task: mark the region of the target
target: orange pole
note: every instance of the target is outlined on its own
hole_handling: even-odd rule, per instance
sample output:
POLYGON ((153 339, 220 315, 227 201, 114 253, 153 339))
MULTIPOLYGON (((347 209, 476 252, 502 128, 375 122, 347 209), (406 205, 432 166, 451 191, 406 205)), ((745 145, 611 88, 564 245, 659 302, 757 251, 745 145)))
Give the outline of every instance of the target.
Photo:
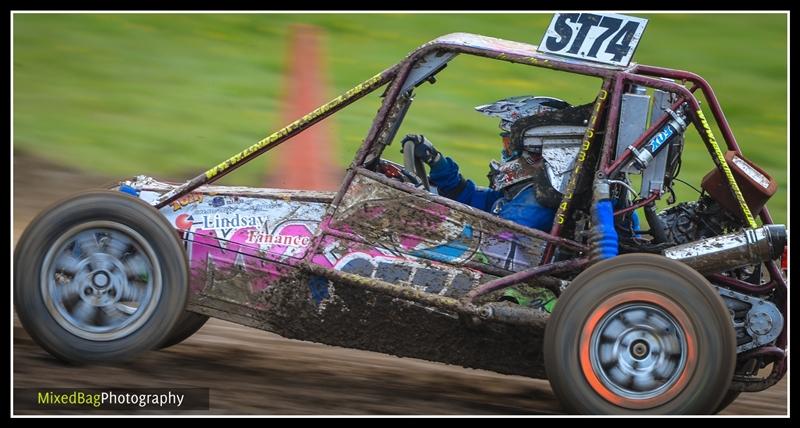
MULTIPOLYGON (((266 180, 267 186, 291 189, 316 190, 337 190, 341 181, 341 173, 336 168, 334 159, 335 151, 333 144, 335 140, 333 136, 330 122, 324 121, 294 137, 292 143, 276 148, 273 163, 278 166, 270 168, 266 180)), ((283 102, 282 121, 286 123, 304 115, 325 101, 326 91, 324 55, 322 44, 323 30, 316 26, 305 24, 294 24, 289 27, 289 38, 283 102)))

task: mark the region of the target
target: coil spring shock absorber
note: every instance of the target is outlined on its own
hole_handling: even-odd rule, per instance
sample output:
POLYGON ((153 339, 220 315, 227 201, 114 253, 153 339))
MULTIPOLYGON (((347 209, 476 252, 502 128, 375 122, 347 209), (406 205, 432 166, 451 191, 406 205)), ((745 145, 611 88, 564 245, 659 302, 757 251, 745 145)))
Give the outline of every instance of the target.
POLYGON ((591 260, 598 261, 610 258, 618 255, 619 247, 619 239, 614 224, 613 205, 610 196, 610 185, 608 180, 604 179, 596 179, 594 187, 594 198, 595 202, 592 209, 592 228, 590 236, 591 260))
POLYGON ((630 161, 637 169, 644 170, 660 151, 669 146, 671 141, 675 138, 683 134, 687 127, 686 117, 683 111, 683 106, 675 111, 666 109, 667 113, 672 116, 672 120, 665 124, 663 128, 658 132, 640 149, 630 146, 628 147, 634 155, 630 161))

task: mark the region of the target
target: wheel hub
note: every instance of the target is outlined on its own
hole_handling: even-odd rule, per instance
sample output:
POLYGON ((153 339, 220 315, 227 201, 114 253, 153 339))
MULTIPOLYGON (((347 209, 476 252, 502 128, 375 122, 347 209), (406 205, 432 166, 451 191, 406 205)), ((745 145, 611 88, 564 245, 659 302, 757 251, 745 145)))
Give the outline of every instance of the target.
POLYGON ((126 226, 112 222, 98 221, 77 226, 68 231, 55 242, 46 255, 42 268, 42 291, 47 309, 58 323, 75 335, 92 340, 114 340, 125 336, 136 330, 154 310, 160 295, 160 274, 153 249, 139 234, 126 226))
POLYGON ((631 354, 635 359, 639 360, 643 359, 648 355, 650 347, 647 341, 641 340, 635 340, 631 346, 630 350, 631 354))
POLYGON ((686 364, 685 358, 686 342, 677 322, 663 309, 653 305, 642 303, 635 303, 621 306, 602 317, 592 336, 590 351, 591 363, 600 380, 609 390, 618 395, 629 399, 642 400, 657 396, 667 389, 677 381, 686 364))
POLYGON ((104 271, 100 271, 95 273, 92 277, 93 285, 98 289, 103 289, 107 286, 109 282, 109 278, 108 274, 104 271))

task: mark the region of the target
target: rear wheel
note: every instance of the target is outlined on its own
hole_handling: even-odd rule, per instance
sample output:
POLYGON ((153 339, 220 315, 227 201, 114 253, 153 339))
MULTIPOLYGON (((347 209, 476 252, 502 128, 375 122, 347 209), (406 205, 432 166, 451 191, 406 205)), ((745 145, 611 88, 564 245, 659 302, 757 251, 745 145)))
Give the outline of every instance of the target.
POLYGON ((704 277, 684 264, 654 254, 627 254, 595 264, 580 274, 561 296, 546 327, 544 346, 545 366, 552 388, 567 410, 579 413, 706 414, 715 412, 730 385, 735 365, 735 335, 728 312, 722 300, 704 277))
POLYGON ((713 413, 718 413, 722 411, 729 406, 738 398, 742 391, 728 390, 724 396, 721 402, 717 407, 716 411, 713 413))
POLYGON ((14 295, 16 309, 23 326, 33 339, 54 356, 73 363, 129 360, 163 342, 183 314, 188 292, 188 272, 186 255, 172 226, 153 207, 138 199, 116 191, 96 191, 82 194, 60 202, 46 210, 33 220, 21 237, 15 250, 14 295))

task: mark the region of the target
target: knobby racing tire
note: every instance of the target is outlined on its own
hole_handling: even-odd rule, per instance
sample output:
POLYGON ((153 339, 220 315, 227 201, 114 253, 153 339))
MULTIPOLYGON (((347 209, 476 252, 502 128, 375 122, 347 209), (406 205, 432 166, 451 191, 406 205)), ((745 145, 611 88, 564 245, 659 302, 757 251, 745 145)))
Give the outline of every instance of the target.
POLYGON ((544 341, 545 370, 553 390, 567 411, 588 414, 707 414, 715 412, 729 388, 735 368, 736 346, 735 333, 727 310, 722 300, 705 278, 686 265, 659 255, 638 253, 622 255, 593 265, 577 276, 560 298, 547 324, 544 341))
POLYGON ((55 204, 34 219, 22 235, 16 247, 14 259, 14 302, 22 326, 39 345, 58 358, 71 363, 126 361, 164 342, 183 314, 188 294, 188 271, 186 255, 172 226, 150 205, 132 196, 117 191, 93 191, 78 195, 55 204))
POLYGON ((728 390, 723 397, 721 402, 718 405, 714 413, 718 413, 722 411, 734 402, 738 398, 742 391, 728 390))
POLYGON ((208 321, 209 317, 201 314, 185 311, 181 316, 173 329, 164 341, 156 347, 158 349, 162 349, 176 345, 182 342, 190 337, 200 329, 208 321))

